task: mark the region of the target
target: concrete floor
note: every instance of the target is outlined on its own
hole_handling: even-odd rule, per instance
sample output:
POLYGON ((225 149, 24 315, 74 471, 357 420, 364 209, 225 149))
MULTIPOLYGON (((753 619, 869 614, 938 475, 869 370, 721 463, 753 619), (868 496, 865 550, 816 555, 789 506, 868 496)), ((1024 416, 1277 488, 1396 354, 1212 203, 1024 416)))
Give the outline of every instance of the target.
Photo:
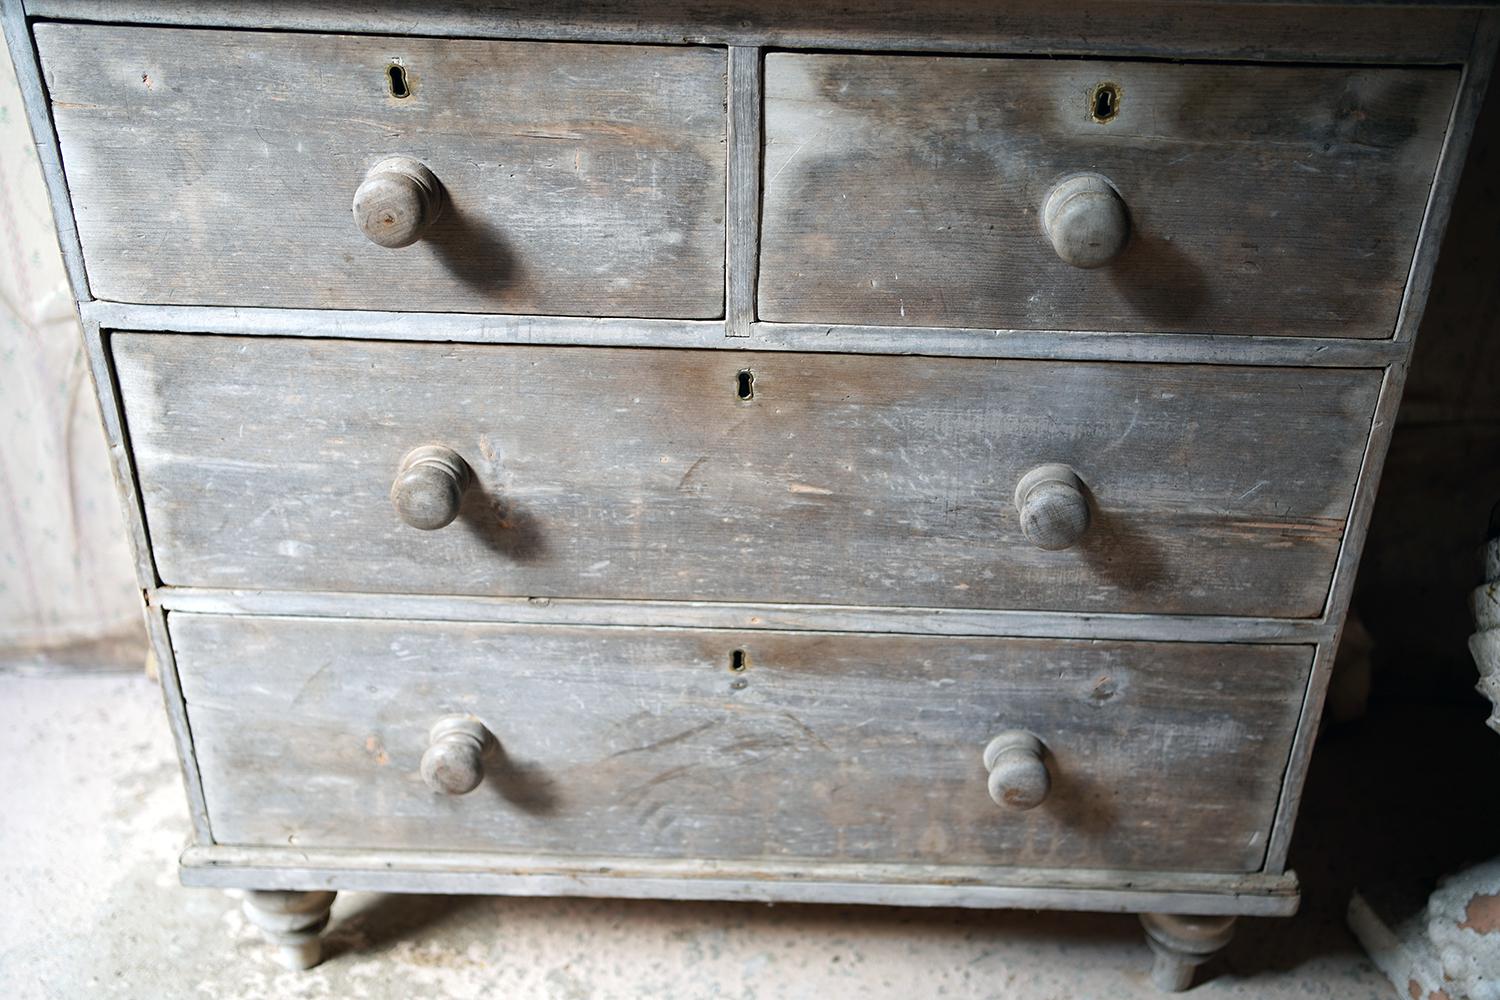
MULTIPOLYGON (((167 998, 548 998, 729 997, 1009 998, 1158 997, 1148 981, 1149 956, 1133 916, 622 901, 341 895, 327 937, 328 961, 306 974, 280 971, 226 893, 178 886, 174 863, 187 831, 184 801, 157 687, 141 675, 0 673, 0 759, 5 760, 0 841, 0 995, 7 999, 96 997, 167 998)), ((1353 873, 1335 824, 1298 837, 1312 844, 1313 862, 1299 862, 1307 892, 1302 913, 1289 920, 1244 921, 1234 945, 1204 970, 1213 978, 1188 995, 1199 997, 1389 999, 1398 995, 1360 952, 1341 919, 1353 873)), ((1320 813, 1309 796, 1308 822, 1349 815, 1344 805, 1320 813)), ((1363 749, 1335 747, 1332 757, 1366 761, 1363 749)))

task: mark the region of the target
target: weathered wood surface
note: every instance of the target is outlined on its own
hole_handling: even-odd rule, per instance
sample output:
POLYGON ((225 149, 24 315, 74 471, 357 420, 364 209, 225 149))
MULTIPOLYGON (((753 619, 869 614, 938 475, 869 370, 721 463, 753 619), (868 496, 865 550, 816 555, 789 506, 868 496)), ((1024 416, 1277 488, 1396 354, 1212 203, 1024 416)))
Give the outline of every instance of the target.
POLYGON ((1392 335, 1458 80, 1456 70, 1300 68, 774 53, 765 62, 765 185, 758 315, 765 320, 816 323, 1184 332, 1384 338, 1392 335), (1100 172, 1116 187, 1128 207, 1131 235, 1120 257, 1103 267, 1084 271, 1059 260, 1038 218, 1047 193, 1063 176, 1082 171, 1100 172), (1093 120, 1090 94, 1105 81, 1120 87, 1119 111, 1105 124, 1093 120))
POLYGON ((1117 258, 1128 240, 1130 231, 1128 209, 1109 180, 1100 174, 1084 173, 1070 176, 1053 187, 1043 202, 1040 221, 1059 258, 1076 267, 1090 269, 1104 266, 1117 258))
POLYGON ((1023 536, 1035 546, 1049 551, 1070 548, 1082 538, 1091 521, 1090 507, 1086 493, 1088 488, 1071 469, 1064 465, 1052 463, 1042 465, 1028 471, 1017 484, 1014 496, 1023 536))
POLYGON ((419 530, 436 530, 451 524, 461 512, 463 497, 473 478, 467 463, 456 453, 440 445, 422 445, 407 453, 403 458, 391 488, 390 497, 393 507, 402 521, 419 530))
POLYGON ((322 959, 321 933, 327 925, 335 894, 329 891, 301 891, 269 890, 256 888, 245 892, 242 907, 246 919, 260 930, 274 949, 276 963, 292 971, 302 971, 317 965, 322 959))
POLYGON ((373 244, 392 249, 405 248, 421 238, 441 214, 445 200, 441 183, 424 164, 409 157, 390 157, 372 166, 353 195, 352 210, 356 225, 373 244))
POLYGON ((787 858, 1197 871, 1248 871, 1259 867, 1310 660, 1309 648, 553 627, 172 615, 169 619, 216 841, 228 844, 517 851, 713 859, 787 858), (432 794, 418 772, 432 723, 454 712, 475 716, 499 740, 481 788, 461 798, 432 794), (1046 745, 1053 785, 1045 803, 1024 813, 999 809, 989 797, 981 752, 993 735, 1018 726, 1035 733, 1046 745), (745 652, 742 671, 729 668, 736 649, 745 652))
POLYGON ((1140 915, 1154 958, 1152 973, 1153 983, 1164 992, 1180 992, 1191 988, 1198 967, 1206 963, 1228 945, 1234 934, 1236 917, 1224 915, 1177 915, 1146 912, 1140 915))
POLYGON ((113 352, 158 571, 165 584, 312 590, 1316 617, 1323 605, 1379 383, 1379 371, 1044 363, 817 355, 478 346, 115 334, 113 352), (457 522, 437 531, 416 531, 400 521, 387 494, 405 453, 420 444, 442 444, 459 454, 475 474, 457 522), (1049 553, 1024 539, 1013 491, 1026 471, 1055 460, 1079 474, 1094 506, 1088 529, 1072 548, 1049 553), (754 371, 754 399, 739 399, 736 374, 748 364, 754 371))
POLYGON ((1094 55, 1382 62, 1456 62, 1466 57, 1476 12, 1426 3, 1406 5, 1360 0, 1339 4, 1230 2, 1198 3, 1157 0, 1124 5, 1103 0, 1076 0, 1062 5, 1050 0, 941 0, 912 6, 873 0, 611 0, 580 5, 572 0, 496 4, 490 0, 437 0, 414 6, 409 0, 263 0, 255 5, 211 0, 26 0, 27 11, 37 16, 145 23, 280 27, 304 31, 421 32, 425 34, 513 38, 530 37, 642 42, 696 42, 771 47, 900 49, 1094 55))
POLYGON ((291 889, 311 888, 377 892, 480 893, 526 896, 562 896, 969 907, 1289 916, 1298 910, 1298 883, 1295 874, 1159 872, 877 863, 843 864, 756 860, 751 862, 502 854, 465 852, 189 845, 181 856, 180 877, 184 885, 229 888, 251 885, 291 889))
MULTIPOLYGON (((1500 9, 1486 11, 1474 36, 1415 258, 1412 276, 1397 338, 1410 351, 1428 304, 1441 247, 1448 246, 1443 258, 1456 273, 1465 274, 1474 268, 1467 245, 1493 246, 1493 213, 1472 199, 1477 179, 1492 176, 1485 163, 1492 144, 1474 140, 1500 51, 1500 9), (1451 243, 1443 237, 1453 216, 1457 230, 1451 243), (1469 197, 1460 199, 1461 179, 1469 197)), ((1327 610, 1330 621, 1341 625, 1353 597, 1362 550, 1369 540, 1378 561, 1385 546, 1371 532, 1370 523, 1409 369, 1406 358, 1391 367, 1378 407, 1370 447, 1351 511, 1349 538, 1335 574, 1327 610)), ((1282 799, 1267 856, 1267 866, 1276 870, 1286 862, 1338 645, 1330 642, 1319 649, 1298 734, 1288 765, 1282 799)), ((1461 524, 1466 516, 1476 519, 1485 508, 1476 503, 1465 514, 1461 495, 1431 486, 1467 462, 1475 469, 1495 470, 1496 460, 1461 454, 1456 462, 1442 457, 1421 463, 1420 475, 1424 492, 1419 519, 1423 528, 1436 520, 1430 510, 1435 497, 1459 506, 1439 513, 1461 524)), ((1477 443, 1487 457, 1499 454, 1500 435, 1481 433, 1478 438, 1458 442, 1457 451, 1464 452, 1477 443)), ((1428 646, 1407 661, 1431 670, 1443 663, 1441 653, 1428 646)), ((1437 287, 1448 294, 1432 301, 1478 303, 1470 288, 1437 287)), ((1429 547, 1408 564, 1425 570, 1441 563, 1429 547)), ((1425 610, 1399 594, 1399 614, 1412 621, 1425 610)), ((1440 617, 1450 611, 1444 608, 1429 631, 1434 637, 1449 634, 1440 617)), ((1428 456, 1435 450, 1430 442, 1423 442, 1412 454, 1428 456)), ((1398 500, 1384 508, 1404 515, 1410 508, 1398 500)), ((1424 332, 1424 343, 1443 327, 1445 307, 1435 329, 1424 332)), ((1424 543, 1420 531, 1403 539, 1401 544, 1424 543)), ((1475 476, 1462 476, 1463 487, 1474 489, 1475 476)), ((1399 488, 1405 478, 1399 474, 1385 481, 1399 488)), ((1419 595, 1424 599, 1443 590, 1440 584, 1419 595)), ((1386 640, 1386 646, 1403 655, 1398 645, 1386 640)), ((1470 365, 1477 371, 1483 363, 1476 357, 1470 365)), ((1364 617, 1368 623, 1379 619, 1367 611, 1364 617)), ((1395 449, 1395 460, 1405 459, 1401 449, 1395 449)))
POLYGON ((182 30, 42 23, 35 29, 93 293, 100 298, 137 302, 705 318, 723 314, 726 53, 718 50, 182 30), (391 250, 368 241, 351 218, 351 200, 370 167, 393 154, 417 158, 437 176, 445 198, 441 216, 414 246, 391 250), (392 97, 386 70, 395 61, 408 72, 410 97, 392 97))
POLYGON ((753 323, 748 338, 727 337, 725 324, 719 321, 298 309, 245 307, 169 306, 90 301, 79 306, 85 319, 110 330, 145 330, 194 333, 209 330, 225 334, 297 337, 355 337, 366 339, 487 343, 704 348, 735 350, 827 352, 1022 359, 1175 362, 1306 367, 1380 367, 1406 357, 1407 345, 1390 341, 1292 337, 1217 336, 1089 331, 1087 336, 1072 336, 1058 331, 753 323))
POLYGON ((198 843, 212 843, 212 838, 206 803, 176 665, 166 625, 166 614, 159 605, 148 604, 145 610, 145 621, 152 648, 156 655, 156 670, 161 689, 166 717, 176 745, 181 775, 185 791, 194 841, 198 843))
POLYGON ((759 241, 761 159, 763 144, 762 130, 761 49, 734 47, 728 51, 729 104, 728 109, 729 202, 726 218, 726 335, 735 339, 748 336, 755 317, 759 241))
POLYGON ((549 624, 629 625, 643 627, 767 629, 810 631, 872 631, 920 635, 972 635, 1222 642, 1326 642, 1334 636, 1334 623, 1324 620, 1201 615, 1094 614, 1069 612, 774 604, 736 604, 680 601, 572 599, 205 589, 167 586, 156 590, 152 599, 164 609, 216 614, 270 614, 325 617, 376 618, 416 618, 427 620, 549 624))

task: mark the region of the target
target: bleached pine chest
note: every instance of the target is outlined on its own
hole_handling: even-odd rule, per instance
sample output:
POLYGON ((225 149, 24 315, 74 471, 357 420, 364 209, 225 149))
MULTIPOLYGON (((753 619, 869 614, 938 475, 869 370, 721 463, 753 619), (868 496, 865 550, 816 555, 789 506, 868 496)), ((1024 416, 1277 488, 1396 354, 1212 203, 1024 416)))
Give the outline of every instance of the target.
POLYGON ((184 883, 250 889, 246 909, 295 968, 313 964, 334 890, 571 894, 1140 911, 1164 988, 1181 989, 1242 915, 1288 915, 1298 899, 1286 856, 1333 654, 1448 208, 1500 29, 1494 9, 1444 5, 944 0, 930 5, 704 2, 338 4, 5 0, 4 22, 49 183, 119 477, 193 818, 184 883))

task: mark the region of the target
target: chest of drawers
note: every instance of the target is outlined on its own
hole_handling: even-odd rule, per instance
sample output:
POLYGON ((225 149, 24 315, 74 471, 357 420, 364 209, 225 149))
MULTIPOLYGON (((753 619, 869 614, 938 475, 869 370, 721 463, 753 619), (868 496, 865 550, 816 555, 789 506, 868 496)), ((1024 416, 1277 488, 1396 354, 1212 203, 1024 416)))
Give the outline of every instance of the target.
POLYGON ((48 180, 118 474, 194 825, 182 881, 248 890, 246 910, 294 968, 314 964, 333 891, 354 889, 1068 908, 1141 912, 1162 987, 1180 990, 1244 915, 1290 915, 1298 886, 1286 863, 1296 808, 1407 361, 1500 27, 1492 9, 1436 5, 939 3, 916 14, 862 4, 427 5, 6 0, 4 22, 48 180))

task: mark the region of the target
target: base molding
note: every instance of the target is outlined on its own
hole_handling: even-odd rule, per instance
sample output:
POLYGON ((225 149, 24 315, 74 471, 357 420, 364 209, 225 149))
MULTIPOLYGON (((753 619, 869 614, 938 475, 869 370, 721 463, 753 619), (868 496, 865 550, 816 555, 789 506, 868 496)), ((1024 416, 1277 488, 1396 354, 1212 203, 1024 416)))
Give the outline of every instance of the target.
POLYGON ((702 861, 500 855, 451 852, 317 850, 192 845, 182 854, 180 875, 184 885, 222 888, 638 898, 1069 910, 1133 913, 1145 912, 1205 915, 1288 916, 1296 911, 1300 899, 1296 874, 1176 873, 919 865, 833 864, 786 862, 731 863, 702 861))

